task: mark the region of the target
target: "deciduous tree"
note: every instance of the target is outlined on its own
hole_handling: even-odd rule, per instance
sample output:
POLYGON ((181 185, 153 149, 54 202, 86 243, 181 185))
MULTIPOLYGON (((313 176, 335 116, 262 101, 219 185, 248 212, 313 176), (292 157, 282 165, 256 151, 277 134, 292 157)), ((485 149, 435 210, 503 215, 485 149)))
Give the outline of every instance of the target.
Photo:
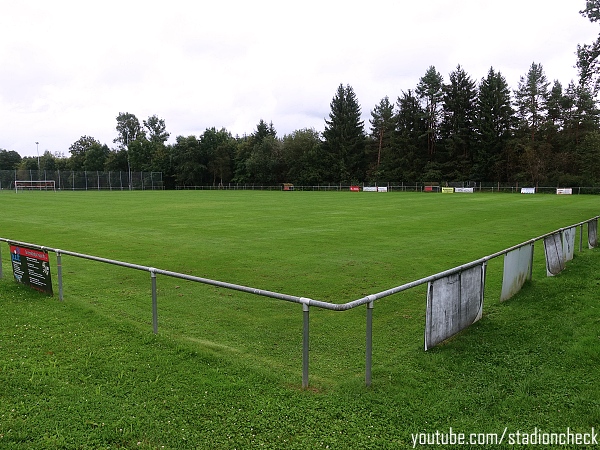
POLYGON ((4 149, 0 149, 0 170, 12 170, 16 169, 19 165, 21 161, 21 156, 17 152, 13 151, 8 151, 4 149))
POLYGON ((212 175, 212 184, 216 186, 217 182, 221 185, 227 182, 231 181, 233 170, 233 161, 236 148, 236 144, 235 140, 227 130, 223 129, 217 131, 214 127, 206 130, 200 138, 200 145, 202 154, 206 155, 208 172, 212 175))
POLYGON ((286 181, 302 185, 313 186, 328 181, 325 169, 328 165, 322 146, 322 142, 320 138, 320 134, 314 129, 303 129, 284 136, 282 144, 283 157, 287 168, 286 181))
POLYGON ((207 174, 207 161, 201 151, 200 143, 196 136, 191 135, 187 137, 178 136, 174 145, 173 150, 175 162, 175 166, 176 180, 179 185, 187 186, 201 185, 205 179, 207 174))
POLYGON ((166 131, 166 125, 164 119, 160 119, 155 115, 154 115, 143 121, 143 125, 147 133, 147 138, 151 143, 165 144, 169 137, 170 133, 166 131))
POLYGON ((124 113, 120 112, 116 119, 117 123, 116 129, 118 134, 113 142, 118 143, 123 147, 127 147, 128 143, 140 138, 145 137, 145 132, 136 116, 128 112, 124 113))
MULTIPOLYGON (((90 136, 82 136, 69 147, 69 153, 71 154, 70 161, 70 169, 75 171, 90 170, 86 168, 86 161, 87 153, 93 148, 101 147, 101 143, 96 139, 90 136)), ((95 170, 103 170, 101 169, 92 169, 95 170)))

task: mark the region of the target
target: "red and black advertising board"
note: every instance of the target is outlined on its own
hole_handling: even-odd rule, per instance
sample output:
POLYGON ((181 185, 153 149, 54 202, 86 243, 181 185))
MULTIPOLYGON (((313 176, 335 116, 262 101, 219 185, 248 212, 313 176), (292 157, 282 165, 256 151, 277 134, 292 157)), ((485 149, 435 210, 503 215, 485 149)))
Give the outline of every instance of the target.
POLYGON ((10 244, 11 259, 12 263, 14 277, 16 281, 29 286, 34 289, 49 295, 53 295, 50 266, 48 252, 15 244, 10 244))

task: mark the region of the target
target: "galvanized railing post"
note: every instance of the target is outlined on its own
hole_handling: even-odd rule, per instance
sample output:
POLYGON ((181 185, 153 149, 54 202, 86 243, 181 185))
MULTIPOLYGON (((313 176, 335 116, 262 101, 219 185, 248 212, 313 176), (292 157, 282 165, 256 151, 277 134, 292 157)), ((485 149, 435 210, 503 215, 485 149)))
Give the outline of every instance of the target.
POLYGON ((366 330, 366 366, 365 381, 367 387, 371 385, 372 359, 372 316, 374 304, 374 301, 370 301, 367 305, 366 330))
POLYGON ((583 234, 583 222, 580 226, 580 237, 579 248, 579 252, 582 252, 583 234))
POLYGON ((62 258, 60 250, 56 250, 57 266, 58 279, 59 295, 59 300, 62 301, 63 299, 63 293, 62 272, 62 258))
POLYGON ((150 270, 152 285, 152 304, 153 326, 153 330, 154 334, 158 334, 158 321, 157 300, 156 277, 155 269, 151 268, 150 270))
POLYGON ((308 388, 309 368, 309 307, 308 303, 303 303, 303 363, 302 384, 302 388, 304 389, 308 388))

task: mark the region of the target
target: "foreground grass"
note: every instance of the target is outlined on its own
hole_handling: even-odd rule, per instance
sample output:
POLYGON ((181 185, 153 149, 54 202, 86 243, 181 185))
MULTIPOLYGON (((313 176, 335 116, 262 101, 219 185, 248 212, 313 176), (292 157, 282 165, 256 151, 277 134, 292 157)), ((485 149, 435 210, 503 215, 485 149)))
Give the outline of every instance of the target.
MULTIPOLYGON (((509 302, 497 304, 501 261, 490 263, 483 320, 444 346, 423 353, 424 291, 418 289, 376 303, 374 324, 373 387, 364 388, 364 308, 341 314, 311 309, 311 390, 300 390, 302 317, 300 306, 159 278, 159 336, 151 335, 148 274, 64 258, 65 302, 38 296, 7 279, 0 282, 0 447, 15 448, 326 448, 400 448, 411 446, 411 433, 455 430, 477 433, 540 429, 561 433, 568 427, 585 432, 598 425, 600 392, 596 382, 599 350, 597 295, 599 282, 597 250, 580 252, 561 276, 546 279, 540 249, 536 247, 535 280, 509 302)), ((316 197, 238 193, 136 195, 59 193, 55 195, 0 196, 6 214, 2 219, 2 236, 77 251, 333 301, 347 300, 443 270, 597 214, 597 198, 545 196, 398 196, 350 197, 335 193, 316 197), (24 222, 23 211, 39 213, 24 222)))
POLYGON ((404 349, 402 358, 387 366, 375 365, 373 386, 369 390, 360 383, 343 383, 343 389, 301 390, 288 384, 286 377, 277 371, 248 365, 226 353, 217 353, 185 341, 148 333, 117 317, 108 318, 83 302, 60 303, 35 294, 10 281, 1 281, 2 314, 0 318, 0 447, 5 448, 296 448, 403 448, 411 446, 411 433, 445 431, 500 433, 505 429, 531 432, 536 428, 549 432, 564 432, 567 426, 585 433, 600 424, 600 389, 597 382, 600 350, 598 294, 600 254, 595 249, 578 256, 561 276, 533 282, 511 301, 494 307, 483 320, 446 345, 429 352, 411 348, 404 349))

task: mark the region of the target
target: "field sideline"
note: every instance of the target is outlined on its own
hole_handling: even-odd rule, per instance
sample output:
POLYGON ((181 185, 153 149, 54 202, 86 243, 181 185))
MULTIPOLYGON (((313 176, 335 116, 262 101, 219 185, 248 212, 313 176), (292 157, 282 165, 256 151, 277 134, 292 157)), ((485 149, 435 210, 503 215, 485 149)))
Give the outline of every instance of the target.
MULTIPOLYGON (((498 304, 502 259, 489 263, 483 320, 444 346, 423 353, 425 289, 418 288, 376 302, 374 313, 373 388, 364 388, 364 308, 341 313, 311 309, 310 391, 301 391, 301 306, 159 276, 159 336, 152 336, 148 274, 71 258, 63 257, 65 302, 44 298, 13 284, 6 244, 2 243, 4 279, 0 286, 5 308, 0 320, 0 382, 9 387, 0 397, 0 442, 37 448, 155 448, 254 447, 402 448, 410 443, 410 432, 449 428, 488 432, 504 426, 579 427, 598 426, 600 391, 588 378, 597 372, 599 343, 597 337, 597 250, 578 252, 563 275, 546 279, 542 248, 536 244, 534 279, 517 298, 498 304), (168 424, 170 414, 184 429, 168 424), (86 413, 85 404, 92 399, 96 406, 86 413)), ((0 192, 0 237, 18 240, 338 303, 345 302, 463 264, 540 235, 600 214, 597 196, 482 194, 209 191, 79 192, 4 192, 0 192)))

